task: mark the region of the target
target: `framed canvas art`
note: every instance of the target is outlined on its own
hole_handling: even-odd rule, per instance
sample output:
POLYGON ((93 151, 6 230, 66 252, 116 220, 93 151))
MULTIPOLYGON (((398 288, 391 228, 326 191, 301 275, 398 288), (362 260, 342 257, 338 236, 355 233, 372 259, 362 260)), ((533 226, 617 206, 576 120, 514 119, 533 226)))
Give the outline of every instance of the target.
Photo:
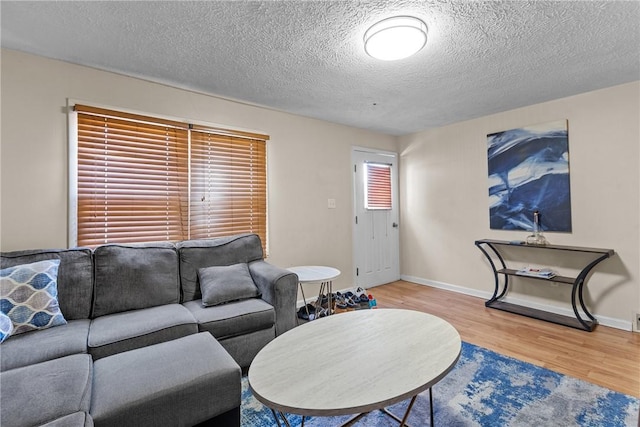
POLYGON ((542 231, 570 232, 572 228, 569 169, 568 127, 566 119, 554 122, 508 130, 487 135, 488 151, 488 161, 490 228, 505 230, 531 230, 533 226, 533 211, 539 211, 542 231))

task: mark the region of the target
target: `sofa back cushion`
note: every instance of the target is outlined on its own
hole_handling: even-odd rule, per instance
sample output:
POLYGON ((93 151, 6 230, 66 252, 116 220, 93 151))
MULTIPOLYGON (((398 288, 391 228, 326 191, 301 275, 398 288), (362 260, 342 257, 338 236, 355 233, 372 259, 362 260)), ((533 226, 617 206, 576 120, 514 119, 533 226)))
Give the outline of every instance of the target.
POLYGON ((93 318, 108 314, 163 305, 179 302, 180 294, 177 251, 174 245, 170 243, 155 243, 153 244, 119 245, 106 245, 97 247, 94 251, 95 281, 95 293, 93 311, 93 318))
POLYGON ((258 260, 263 259, 263 254, 261 242, 259 236, 255 234, 242 234, 233 236, 212 239, 190 240, 180 242, 176 244, 179 253, 180 263, 180 276, 183 302, 194 300, 202 298, 198 277, 198 269, 214 266, 226 266, 241 263, 247 263, 258 260))
POLYGON ((90 249, 77 248, 62 250, 32 250, 0 253, 0 267, 4 268, 27 264, 45 260, 61 260, 58 268, 57 287, 59 306, 65 320, 88 319, 91 314, 93 291, 93 274, 92 253, 90 249))

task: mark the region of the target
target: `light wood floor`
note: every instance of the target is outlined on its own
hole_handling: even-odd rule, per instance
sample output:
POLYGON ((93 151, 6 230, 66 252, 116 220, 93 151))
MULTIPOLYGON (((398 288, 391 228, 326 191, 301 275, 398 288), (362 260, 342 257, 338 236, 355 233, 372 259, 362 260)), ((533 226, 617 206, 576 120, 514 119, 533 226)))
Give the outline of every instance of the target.
POLYGON ((636 397, 640 397, 640 333, 624 331, 600 325, 591 333, 484 307, 484 299, 403 281, 399 281, 369 289, 376 299, 379 307, 412 309, 426 312, 445 319, 457 329, 463 341, 484 347, 509 356, 636 397))

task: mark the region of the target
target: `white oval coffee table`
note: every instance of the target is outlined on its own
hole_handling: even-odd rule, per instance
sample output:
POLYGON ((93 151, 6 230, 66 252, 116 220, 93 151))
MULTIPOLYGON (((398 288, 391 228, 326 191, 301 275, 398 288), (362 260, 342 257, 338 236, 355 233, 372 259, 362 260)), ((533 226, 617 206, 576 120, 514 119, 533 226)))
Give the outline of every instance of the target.
POLYGON ((441 318, 419 311, 390 309, 374 309, 348 312, 320 319, 292 329, 269 343, 256 356, 249 369, 249 383, 255 397, 261 402, 279 414, 288 426, 284 412, 306 416, 329 416, 365 413, 412 398, 403 420, 399 420, 403 426, 417 395, 440 381, 457 363, 461 350, 461 339, 455 328, 441 318))

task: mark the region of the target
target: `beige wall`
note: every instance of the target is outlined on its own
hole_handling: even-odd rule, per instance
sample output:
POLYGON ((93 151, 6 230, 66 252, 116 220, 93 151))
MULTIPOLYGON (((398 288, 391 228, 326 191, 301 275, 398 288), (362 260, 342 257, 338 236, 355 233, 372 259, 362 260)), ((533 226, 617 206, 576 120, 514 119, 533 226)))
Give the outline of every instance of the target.
MULTIPOLYGON (((11 51, 1 50, 0 243, 2 251, 67 246, 67 98, 150 113, 181 117, 264 132, 272 136, 268 147, 270 262, 283 267, 306 264, 331 264, 344 272, 334 285, 339 289, 352 285, 351 202, 350 146, 354 145, 397 151, 396 141, 400 142, 401 234, 401 271, 404 278, 483 296, 493 290, 491 271, 472 242, 478 238, 523 239, 526 233, 489 230, 487 184, 486 137, 488 133, 565 118, 569 120, 573 230, 571 234, 547 233, 551 243, 614 248, 618 255, 600 265, 588 284, 587 302, 601 319, 622 328, 630 324, 634 312, 640 312, 639 246, 640 82, 629 84, 468 121, 396 139, 392 137, 212 97, 132 78, 11 51), (327 209, 327 198, 337 199, 337 209, 327 209)), ((533 303, 567 310, 568 289, 536 284, 521 283, 512 295, 533 303)))
MULTIPOLYGON (((401 205, 401 270, 403 277, 422 283, 429 283, 481 296, 493 291, 493 276, 481 253, 474 245, 475 239, 488 238, 507 240, 523 240, 528 233, 490 230, 488 208, 487 150, 486 135, 493 132, 568 118, 569 134, 570 172, 573 233, 546 233, 550 243, 615 249, 617 255, 599 265, 588 282, 586 297, 591 309, 603 323, 630 328, 634 313, 640 312, 639 234, 640 81, 619 86, 518 109, 399 138, 401 205)), ((515 281, 514 291, 509 295, 531 305, 539 305, 563 312, 569 308, 569 286, 555 287, 543 282, 521 279, 515 281)), ((573 271, 573 262, 583 261, 555 255, 538 261, 561 264, 559 270, 568 274, 573 271)), ((528 263, 515 260, 517 268, 528 263)))
POLYGON ((337 267, 344 273, 336 282, 337 287, 348 287, 352 284, 351 203, 351 145, 357 145, 395 151, 396 145, 393 137, 234 102, 75 65, 11 51, 3 50, 1 66, 1 206, 0 243, 3 251, 31 248, 58 248, 67 246, 67 115, 65 109, 67 98, 154 114, 176 116, 269 133, 268 154, 269 228, 270 262, 283 267, 296 265, 323 264, 337 267), (337 209, 327 209, 327 198, 336 199, 337 209))

